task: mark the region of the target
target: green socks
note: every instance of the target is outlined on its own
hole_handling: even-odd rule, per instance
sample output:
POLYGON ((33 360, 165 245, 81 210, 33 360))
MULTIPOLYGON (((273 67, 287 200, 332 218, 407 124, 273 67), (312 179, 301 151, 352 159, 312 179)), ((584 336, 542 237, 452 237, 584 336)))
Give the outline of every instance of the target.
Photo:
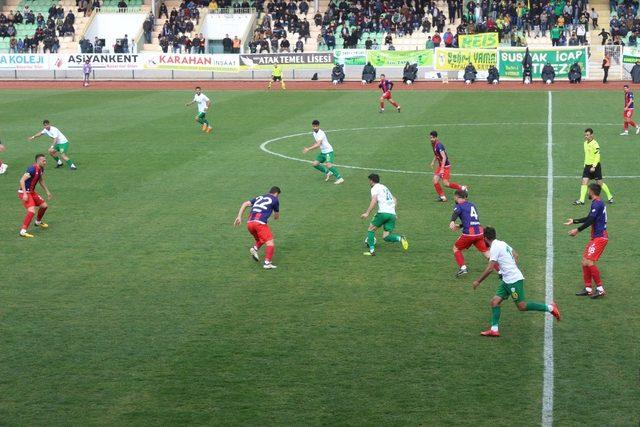
POLYGON ((325 165, 319 164, 315 166, 313 166, 313 167, 318 170, 325 174, 330 171, 324 166, 325 165))
POLYGON ((332 166, 332 167, 328 169, 335 177, 336 179, 340 179, 341 177, 340 173, 339 172, 335 166, 332 166))
POLYGON ((549 310, 547 305, 542 303, 532 302, 527 302, 526 305, 526 311, 537 311, 548 312, 549 310))
POLYGON ((387 242, 400 242, 401 238, 401 236, 396 234, 389 234, 388 236, 384 237, 384 240, 387 242))
POLYGON ((371 251, 373 251, 375 248, 375 232, 373 231, 368 231, 367 236, 367 242, 371 251))
POLYGON ((70 167, 74 164, 72 160, 69 158, 66 162, 69 167, 70 167))
POLYGON ((586 198, 588 186, 586 185, 581 185, 580 196, 580 202, 584 203, 586 198))
POLYGON ((52 158, 57 162, 55 163, 59 162, 59 158, 57 157, 52 156, 52 158))
POLYGON ((612 197, 612 195, 607 185, 608 184, 602 183, 601 187, 603 191, 604 191, 606 195, 608 200, 610 200, 612 197))
POLYGON ((501 307, 499 306, 495 306, 497 307, 492 307, 492 326, 496 328, 498 327, 501 313, 501 307))

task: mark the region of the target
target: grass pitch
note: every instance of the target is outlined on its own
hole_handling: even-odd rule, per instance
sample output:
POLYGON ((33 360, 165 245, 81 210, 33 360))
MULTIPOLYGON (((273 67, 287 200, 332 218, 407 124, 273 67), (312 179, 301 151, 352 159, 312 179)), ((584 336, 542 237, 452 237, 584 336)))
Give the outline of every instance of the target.
MULTIPOLYGON (((378 114, 376 92, 211 92, 214 134, 202 134, 193 120, 195 110, 182 107, 193 95, 187 92, 4 91, 0 101, 8 173, 0 178, 0 238, 3 247, 0 307, 0 424, 407 424, 534 425, 540 423, 543 368, 543 315, 518 312, 510 301, 504 303, 500 339, 482 339, 478 333, 490 324, 489 300, 498 284, 495 275, 474 292, 470 284, 486 264, 477 251, 465 252, 471 274, 457 280, 451 247, 457 235, 447 229, 452 205, 436 203, 428 167, 432 155, 426 134, 437 128, 452 160, 454 180, 469 185, 483 224, 491 226, 520 253, 528 300, 544 300, 547 162, 547 92, 395 92, 404 112, 378 114), (54 197, 46 216, 49 230, 34 230, 35 239, 23 240, 16 235, 25 213, 15 193, 19 176, 48 141, 26 142, 46 117, 71 140, 70 153, 80 169, 74 173, 49 166, 45 175, 54 197), (282 187, 280 221, 270 221, 276 237, 276 271, 264 271, 247 255, 251 239, 245 229, 231 227, 239 204, 273 185, 282 187), (258 146, 267 140, 309 131, 316 117, 336 150, 336 163, 365 169, 340 168, 347 182, 340 186, 329 185, 309 164, 264 153, 258 146), (397 228, 412 244, 407 254, 397 245, 381 243, 375 259, 361 256, 367 223, 359 218, 369 201, 368 173, 384 169, 418 173, 380 172, 383 181, 399 199, 397 228), (535 177, 500 178, 468 175, 514 175, 535 177)), ((578 194, 583 129, 590 124, 602 148, 604 176, 640 175, 637 164, 640 136, 620 137, 620 92, 553 93, 554 204, 555 294, 565 319, 554 326, 555 395, 554 418, 559 425, 635 425, 638 420, 639 315, 637 309, 639 203, 636 192, 640 178, 606 178, 617 203, 608 209, 610 242, 600 264, 608 296, 595 302, 572 296, 581 286, 580 256, 589 236, 569 237, 561 223, 568 217, 586 216, 587 209, 570 206, 578 194)), ((310 160, 316 155, 300 153, 310 134, 272 141, 266 148, 286 156, 310 160)))

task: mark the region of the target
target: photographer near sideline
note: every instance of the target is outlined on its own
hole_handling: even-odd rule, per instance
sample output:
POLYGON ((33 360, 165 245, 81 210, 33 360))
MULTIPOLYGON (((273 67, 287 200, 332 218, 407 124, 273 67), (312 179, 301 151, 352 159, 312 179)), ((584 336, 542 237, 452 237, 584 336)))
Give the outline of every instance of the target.
POLYGON ((369 61, 367 63, 364 67, 362 73, 362 83, 365 84, 369 84, 373 82, 376 78, 376 70, 369 61))
POLYGON ((471 84, 475 82, 477 74, 477 70, 471 62, 465 67, 463 78, 466 84, 471 84))
POLYGON ((541 73, 541 77, 543 82, 549 85, 550 84, 554 83, 556 73, 552 65, 548 62, 544 65, 544 66, 541 73))
POLYGON ((331 79, 333 84, 336 85, 340 83, 340 84, 344 82, 345 76, 344 70, 342 65, 336 64, 333 69, 331 79))
POLYGON ((571 67, 568 74, 569 80, 570 83, 575 84, 580 83, 582 78, 582 71, 580 65, 576 61, 571 67))
POLYGON ((487 82, 490 84, 498 84, 499 82, 499 72, 497 68, 493 65, 488 69, 487 82))

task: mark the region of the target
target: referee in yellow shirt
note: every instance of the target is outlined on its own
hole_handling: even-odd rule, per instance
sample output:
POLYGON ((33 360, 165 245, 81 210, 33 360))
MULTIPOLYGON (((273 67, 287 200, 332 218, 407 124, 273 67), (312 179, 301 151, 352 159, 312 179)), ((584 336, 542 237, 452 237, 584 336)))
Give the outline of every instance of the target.
POLYGON ((584 133, 585 139, 584 144, 584 151, 585 155, 584 166, 581 185, 580 198, 573 203, 576 205, 584 205, 588 187, 589 180, 595 180, 597 184, 601 186, 607 197, 608 203, 613 204, 613 197, 607 185, 603 182, 600 159, 600 148, 598 143, 593 136, 593 131, 591 128, 587 128, 584 133))
POLYGON ((271 89, 272 85, 273 82, 280 81, 281 85, 281 87, 284 91, 286 88, 285 83, 282 77, 282 69, 277 65, 279 64, 274 64, 274 68, 273 69, 271 78, 268 84, 268 89, 271 89))

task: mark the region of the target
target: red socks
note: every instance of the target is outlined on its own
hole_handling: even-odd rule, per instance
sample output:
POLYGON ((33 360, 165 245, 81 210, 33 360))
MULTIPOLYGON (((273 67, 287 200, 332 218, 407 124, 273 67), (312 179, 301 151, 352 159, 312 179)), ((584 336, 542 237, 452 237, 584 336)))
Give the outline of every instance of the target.
POLYGON ((390 101, 391 104, 396 108, 398 108, 399 104, 398 103, 394 101, 390 101))
POLYGON ((31 222, 34 215, 34 213, 28 211, 26 216, 25 217, 22 227, 22 229, 27 230, 29 227, 31 222))
POLYGON ((439 183, 435 183, 434 186, 435 189, 437 193, 440 197, 443 197, 444 195, 444 190, 443 192, 442 188, 439 183))
POLYGON ((461 251, 457 250, 458 251, 454 251, 454 256, 457 263, 459 267, 461 267, 466 264, 465 263, 464 257, 461 251))
POLYGON ((632 120, 631 120, 627 123, 634 127, 637 127, 636 123, 632 120))
POLYGON ((457 190, 461 190, 462 188, 459 184, 451 182, 450 182, 448 186, 449 188, 457 190))
POLYGON ((265 256, 265 262, 271 262, 271 260, 274 254, 275 250, 275 246, 268 246, 266 247, 265 256))
POLYGON ((47 209, 48 208, 41 208, 43 207, 39 208, 37 215, 37 221, 40 222, 45 213, 47 209))
POLYGON ((383 109, 384 109, 384 103, 382 100, 380 103, 380 108, 383 109))
POLYGON ((599 270, 596 265, 589 266, 590 270, 591 276, 597 287, 598 286, 602 286, 602 284, 599 270))
POLYGON ((590 288, 591 287, 592 279, 592 274, 591 270, 589 266, 582 266, 583 274, 583 278, 585 286, 590 288))
POLYGON ((628 130, 629 123, 628 122, 624 122, 624 126, 622 127, 624 127, 624 131, 628 131, 628 130))

